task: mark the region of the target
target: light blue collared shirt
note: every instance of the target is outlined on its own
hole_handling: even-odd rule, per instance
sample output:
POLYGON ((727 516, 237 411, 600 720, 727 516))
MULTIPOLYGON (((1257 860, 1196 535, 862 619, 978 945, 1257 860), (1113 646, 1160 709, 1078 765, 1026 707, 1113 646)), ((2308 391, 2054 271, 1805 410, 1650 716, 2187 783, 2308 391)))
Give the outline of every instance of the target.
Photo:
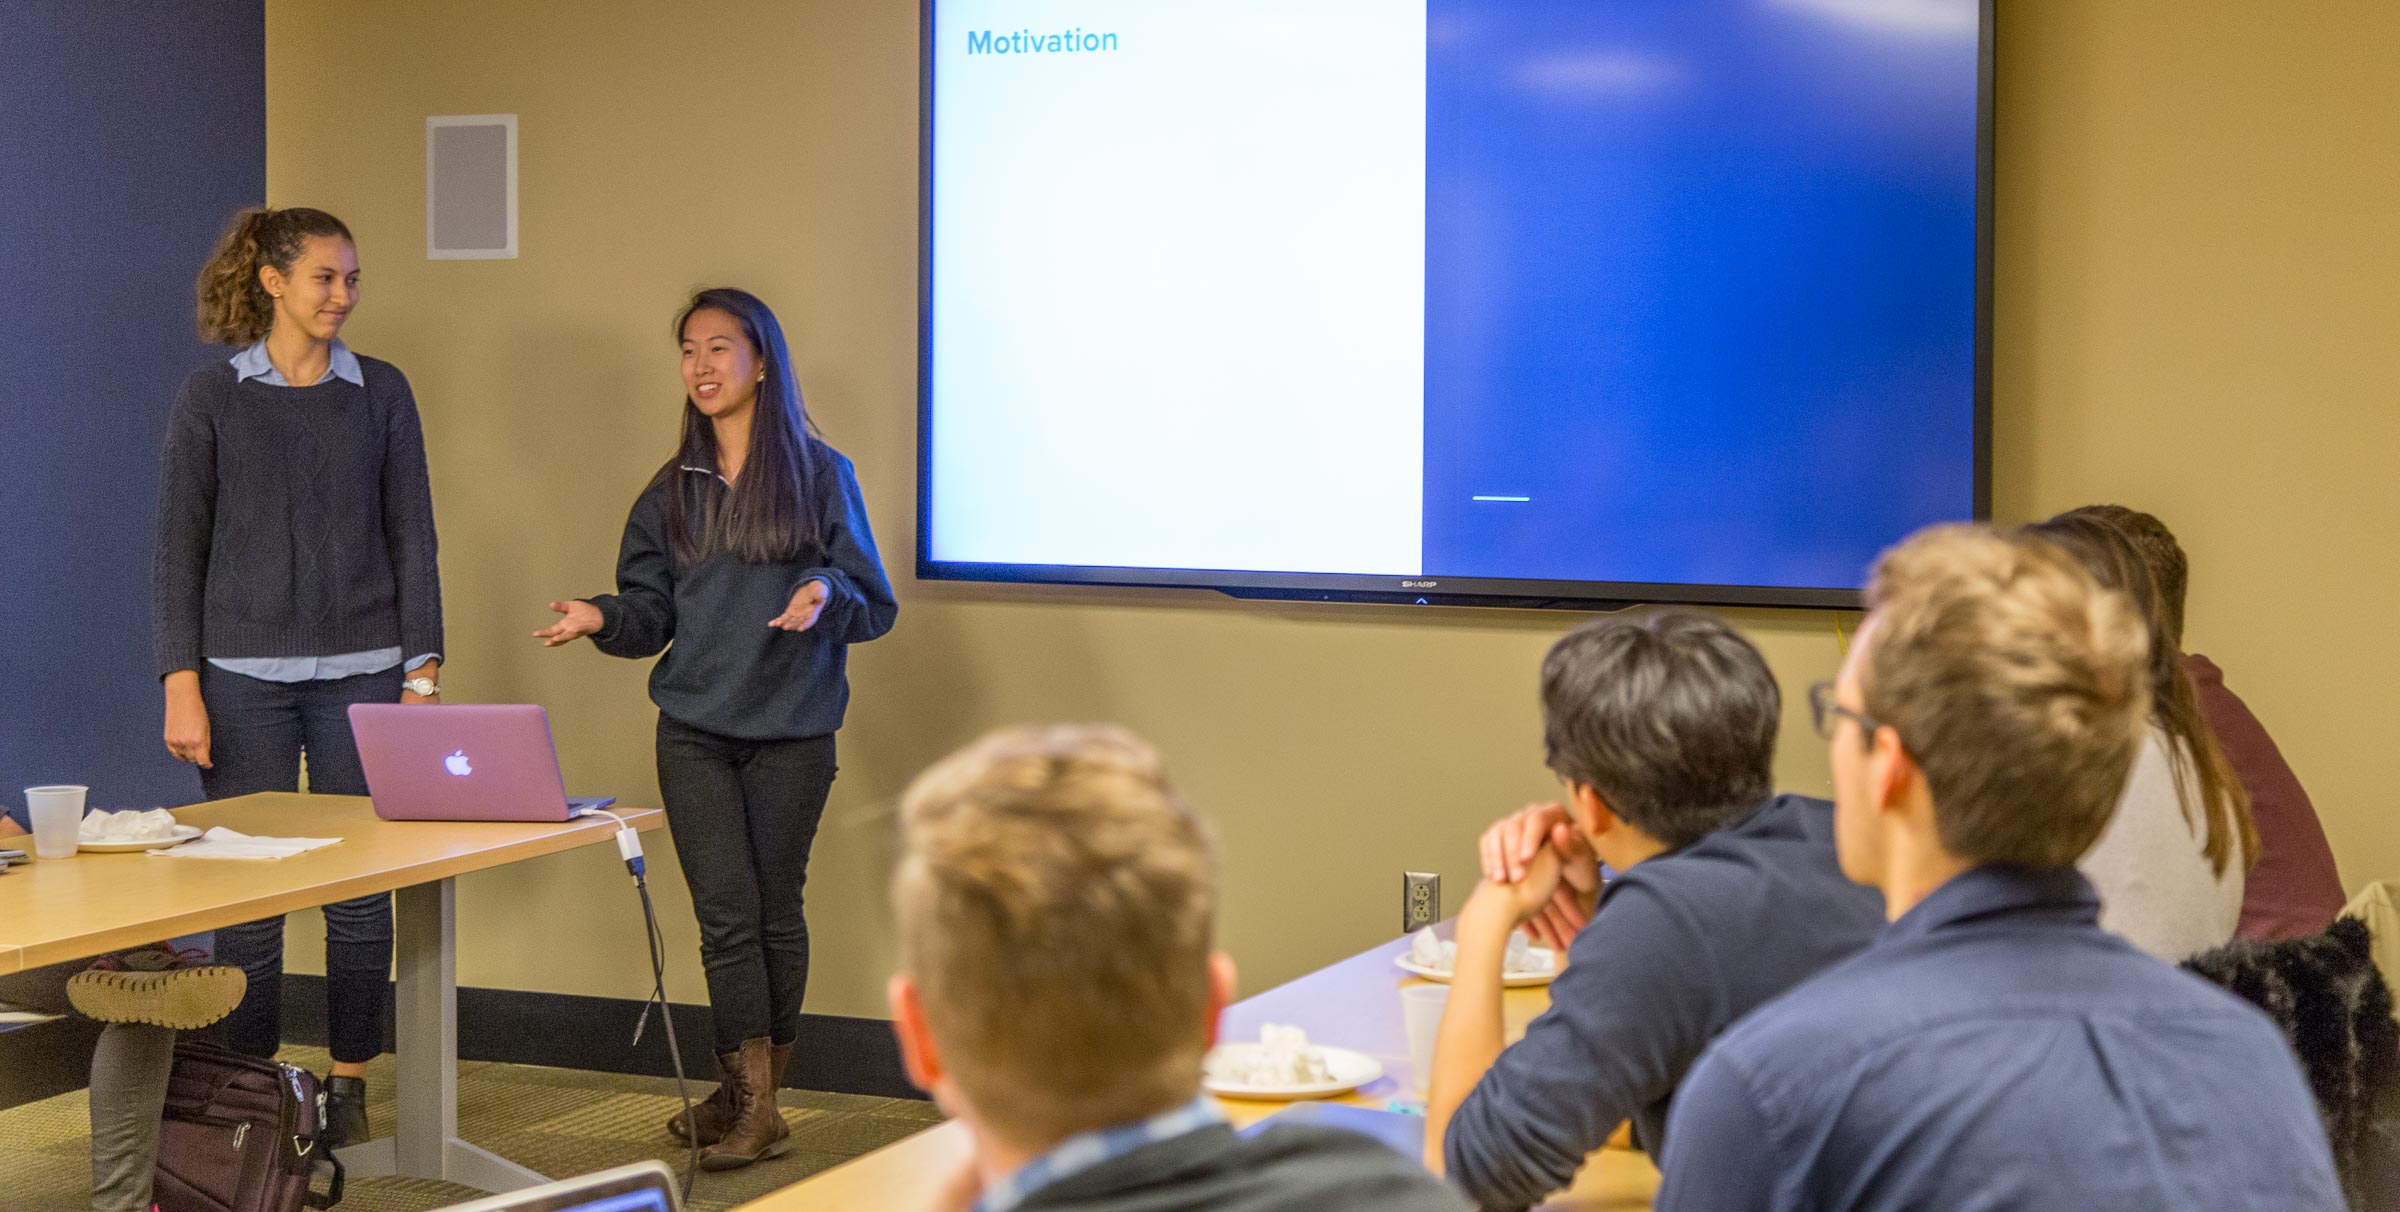
POLYGON ((1072 1136, 987 1188, 973 1207, 973 1212, 1011 1212, 1031 1194, 1043 1187, 1143 1147, 1227 1121, 1216 1102, 1204 1094, 1182 1106, 1147 1119, 1072 1136))
MULTIPOLYGON (((382 649, 317 657, 210 659, 209 663, 221 669, 266 681, 282 683, 340 679, 380 672, 402 663, 402 649, 394 646, 382 649)), ((235 371, 237 383, 255 379, 270 387, 292 386, 271 361, 263 339, 234 355, 229 361, 235 371)), ((339 338, 331 341, 327 369, 312 387, 337 378, 354 385, 364 386, 363 371, 357 356, 339 338)), ((439 653, 418 655, 406 661, 407 672, 439 658, 439 653)))

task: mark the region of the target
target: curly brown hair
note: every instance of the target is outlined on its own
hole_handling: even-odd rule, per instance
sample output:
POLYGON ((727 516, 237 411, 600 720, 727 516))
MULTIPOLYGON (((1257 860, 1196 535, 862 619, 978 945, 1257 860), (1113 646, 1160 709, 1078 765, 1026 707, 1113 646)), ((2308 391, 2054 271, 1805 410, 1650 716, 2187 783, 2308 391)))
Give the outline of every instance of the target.
POLYGON ((311 237, 336 237, 354 244, 351 232, 341 220, 325 211, 305 207, 278 209, 263 206, 243 209, 234 216, 199 275, 196 284, 198 329, 204 341, 239 346, 251 345, 272 329, 275 302, 259 279, 259 268, 270 265, 288 275, 311 237))

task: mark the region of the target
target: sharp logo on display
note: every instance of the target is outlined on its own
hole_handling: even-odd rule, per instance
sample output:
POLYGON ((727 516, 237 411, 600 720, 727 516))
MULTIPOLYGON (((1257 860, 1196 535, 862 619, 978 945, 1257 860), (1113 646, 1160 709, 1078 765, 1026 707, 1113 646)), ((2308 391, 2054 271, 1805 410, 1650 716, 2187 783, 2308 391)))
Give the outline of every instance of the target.
POLYGON ((470 759, 461 748, 454 751, 445 758, 443 764, 448 774, 457 777, 467 777, 474 773, 470 759))

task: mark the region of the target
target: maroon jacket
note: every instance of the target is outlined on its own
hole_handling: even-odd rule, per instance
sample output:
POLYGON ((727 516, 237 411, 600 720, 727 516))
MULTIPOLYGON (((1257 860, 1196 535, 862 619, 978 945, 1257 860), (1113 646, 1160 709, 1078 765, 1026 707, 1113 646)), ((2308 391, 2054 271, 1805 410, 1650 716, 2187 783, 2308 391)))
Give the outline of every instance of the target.
POLYGON ((2335 860, 2311 801, 2269 734, 2240 698, 2225 686, 2222 671, 2203 655, 2185 654, 2185 666, 2195 685, 2198 703, 2207 724, 2249 797, 2260 842, 2259 861, 2248 873, 2236 937, 2247 939, 2282 939, 2314 934, 2327 928, 2346 903, 2335 860))

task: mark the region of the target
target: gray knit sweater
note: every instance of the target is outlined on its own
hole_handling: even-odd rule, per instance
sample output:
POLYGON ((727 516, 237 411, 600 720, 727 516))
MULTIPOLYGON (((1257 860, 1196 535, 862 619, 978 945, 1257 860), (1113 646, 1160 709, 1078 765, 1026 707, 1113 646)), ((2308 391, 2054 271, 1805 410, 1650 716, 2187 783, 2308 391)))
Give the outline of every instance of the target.
POLYGON ((420 422, 408 383, 396 367, 362 356, 363 387, 335 378, 311 387, 276 387, 254 380, 237 383, 232 366, 218 361, 189 375, 173 408, 163 461, 153 585, 156 658, 160 675, 198 668, 203 659, 324 656, 397 646, 411 654, 443 651, 433 513, 420 422))

